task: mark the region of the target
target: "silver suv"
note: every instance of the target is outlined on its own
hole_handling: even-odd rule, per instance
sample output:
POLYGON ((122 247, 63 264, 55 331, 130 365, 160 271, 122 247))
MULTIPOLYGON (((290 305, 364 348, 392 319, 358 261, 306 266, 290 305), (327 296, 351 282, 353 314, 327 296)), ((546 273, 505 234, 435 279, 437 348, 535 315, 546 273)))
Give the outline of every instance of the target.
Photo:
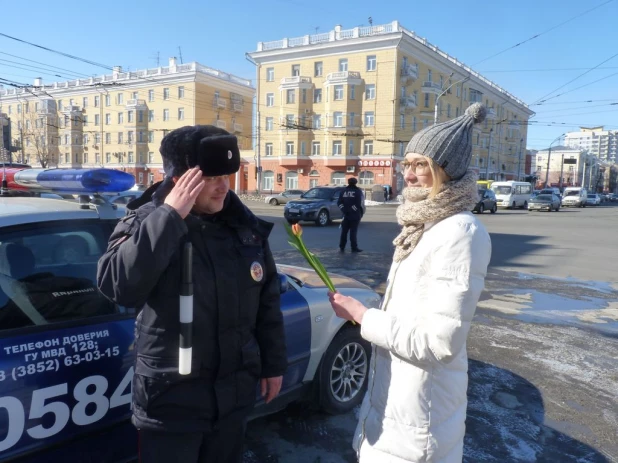
MULTIPOLYGON (((319 226, 326 226, 334 220, 342 219, 343 215, 337 204, 340 194, 347 187, 341 186, 319 186, 311 189, 304 193, 299 199, 288 202, 284 209, 284 216, 288 223, 293 224, 302 221, 313 221, 319 226)), ((365 213, 364 196, 363 198, 363 214, 365 213)))

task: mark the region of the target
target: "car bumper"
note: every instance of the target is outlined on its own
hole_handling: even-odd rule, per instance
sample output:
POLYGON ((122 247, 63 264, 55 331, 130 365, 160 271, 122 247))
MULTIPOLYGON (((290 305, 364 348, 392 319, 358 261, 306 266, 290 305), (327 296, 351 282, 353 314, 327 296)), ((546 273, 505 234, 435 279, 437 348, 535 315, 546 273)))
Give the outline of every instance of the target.
POLYGON ((545 210, 549 210, 553 207, 552 206, 548 204, 546 205, 535 205, 529 204, 528 206, 528 210, 532 211, 534 210, 538 210, 540 211, 545 210))
POLYGON ((582 201, 563 201, 562 204, 562 206, 568 207, 569 206, 578 206, 582 205, 582 201))
POLYGON ((300 221, 311 221, 316 220, 318 211, 316 210, 306 210, 300 209, 296 213, 293 208, 291 212, 288 208, 287 208, 284 212, 284 216, 286 220, 291 221, 295 220, 300 221))

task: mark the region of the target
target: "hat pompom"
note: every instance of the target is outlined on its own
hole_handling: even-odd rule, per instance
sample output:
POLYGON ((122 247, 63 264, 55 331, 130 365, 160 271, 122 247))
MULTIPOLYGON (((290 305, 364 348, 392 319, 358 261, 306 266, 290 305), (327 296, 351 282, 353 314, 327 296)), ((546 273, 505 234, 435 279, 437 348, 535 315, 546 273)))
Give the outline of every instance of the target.
POLYGON ((480 103, 475 103, 466 108, 465 114, 473 118, 475 124, 477 124, 482 122, 486 119, 487 111, 484 105, 480 103))

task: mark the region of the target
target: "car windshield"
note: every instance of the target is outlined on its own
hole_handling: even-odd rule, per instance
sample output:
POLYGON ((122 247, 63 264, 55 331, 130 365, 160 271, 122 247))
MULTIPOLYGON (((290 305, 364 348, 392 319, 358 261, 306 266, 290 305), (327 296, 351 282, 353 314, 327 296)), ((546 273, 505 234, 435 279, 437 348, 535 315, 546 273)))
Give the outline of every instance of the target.
POLYGON ((333 190, 329 189, 321 188, 315 188, 308 191, 301 196, 305 199, 330 199, 333 195, 333 190))
POLYGON ((552 200, 552 196, 548 194, 539 194, 535 199, 535 200, 542 201, 550 201, 552 200))
POLYGON ((492 186, 492 190, 497 194, 504 195, 512 194, 511 193, 512 190, 510 186, 492 186))
POLYGON ((590 198, 595 199, 597 195, 595 194, 591 194, 587 196, 589 197, 587 198, 590 198))
POLYGON ((570 190, 572 191, 567 191, 564 193, 566 197, 567 196, 579 196, 580 192, 576 190, 570 190))

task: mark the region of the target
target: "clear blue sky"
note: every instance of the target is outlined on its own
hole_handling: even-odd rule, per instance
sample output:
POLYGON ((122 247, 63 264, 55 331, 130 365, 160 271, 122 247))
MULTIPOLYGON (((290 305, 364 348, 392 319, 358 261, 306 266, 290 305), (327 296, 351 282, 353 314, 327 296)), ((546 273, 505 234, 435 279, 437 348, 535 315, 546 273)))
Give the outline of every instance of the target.
MULTIPOLYGON (((223 1, 152 0, 91 2, 68 0, 56 4, 36 0, 30 3, 5 2, 1 9, 0 32, 107 65, 120 65, 131 70, 155 67, 157 51, 164 66, 170 56, 178 56, 180 45, 184 62, 196 61, 246 78, 255 79, 255 69, 245 58, 245 53, 256 49, 257 42, 275 40, 331 30, 337 23, 346 28, 367 24, 371 15, 374 26, 395 20, 480 72, 518 97, 530 104, 618 53, 618 0, 614 0, 537 38, 479 64, 484 59, 560 24, 608 0, 579 1, 575 0, 465 1, 391 0, 383 3, 374 0, 338 1, 317 0, 223 1)), ((543 148, 565 131, 577 130, 578 126, 604 125, 611 129, 618 129, 618 105, 610 105, 618 102, 618 55, 559 91, 569 91, 607 76, 604 80, 553 99, 542 106, 530 106, 536 113, 528 135, 528 148, 543 148)), ((106 73, 103 69, 56 55, 0 36, 0 51, 90 75, 106 73)), ((15 65, 1 60, 19 60, 0 53, 0 78, 26 83, 41 75, 46 82, 64 79, 45 74, 40 70, 15 69, 15 65)))

